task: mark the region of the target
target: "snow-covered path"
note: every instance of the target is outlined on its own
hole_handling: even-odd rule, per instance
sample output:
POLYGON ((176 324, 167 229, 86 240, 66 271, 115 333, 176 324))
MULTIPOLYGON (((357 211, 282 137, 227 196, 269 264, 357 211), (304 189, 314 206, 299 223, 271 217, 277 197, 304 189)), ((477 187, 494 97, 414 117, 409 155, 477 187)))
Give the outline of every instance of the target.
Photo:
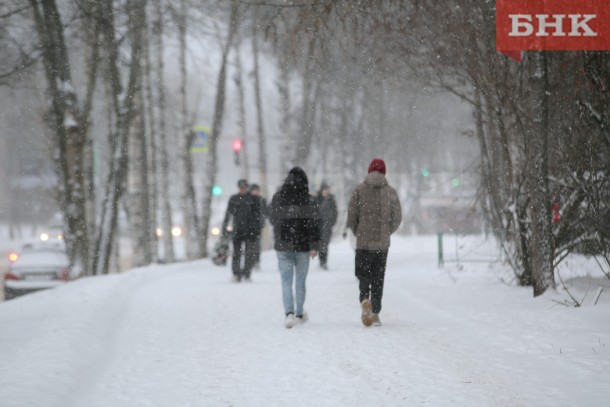
MULTIPOLYGON (((533 300, 529 290, 500 285, 492 272, 471 271, 450 274, 436 269, 430 240, 397 239, 389 258, 381 328, 364 328, 359 321, 357 282, 353 274, 353 250, 343 241, 331 248, 331 272, 322 272, 313 261, 310 269, 306 307, 311 321, 292 330, 284 329, 279 279, 274 252, 264 253, 263 271, 253 274, 253 283, 229 283, 229 269, 212 266, 208 261, 151 267, 96 281, 84 280, 72 286, 4 304, 0 309, 0 328, 12 326, 6 310, 48 305, 76 308, 74 318, 47 320, 26 345, 34 351, 63 339, 58 351, 71 361, 36 362, 8 353, 8 368, 0 366, 0 398, 2 405, 145 406, 400 406, 606 406, 610 404, 610 328, 607 305, 574 310, 553 305, 549 298, 533 300), (45 395, 48 383, 59 380, 63 387, 45 395), (79 350, 66 345, 66 341, 78 344, 79 350), (42 371, 32 376, 32 369, 42 371)), ((0 333, 0 355, 17 346, 10 337, 0 333)))

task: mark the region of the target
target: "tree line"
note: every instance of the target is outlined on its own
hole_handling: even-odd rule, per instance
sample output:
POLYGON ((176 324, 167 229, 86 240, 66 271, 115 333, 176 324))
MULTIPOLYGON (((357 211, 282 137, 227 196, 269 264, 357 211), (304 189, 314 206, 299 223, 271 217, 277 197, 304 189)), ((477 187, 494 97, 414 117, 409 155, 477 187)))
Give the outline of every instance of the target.
MULTIPOLYGON (((424 144, 431 142, 408 130, 414 121, 414 96, 426 89, 449 94, 470 106, 474 125, 468 137, 477 141, 479 190, 475 204, 483 210, 486 223, 505 251, 519 284, 531 286, 536 296, 554 285, 554 267, 574 250, 600 255, 606 270, 610 264, 610 158, 610 59, 607 52, 526 52, 520 64, 495 51, 495 3, 459 0, 447 4, 426 0, 307 0, 281 1, 107 0, 9 0, 0 9, 0 48, 6 56, 0 64, 0 84, 9 85, 13 76, 44 73, 48 102, 43 118, 52 138, 59 204, 65 218, 67 247, 72 261, 81 265, 87 274, 106 274, 115 244, 119 211, 124 204, 131 227, 137 264, 156 262, 159 243, 168 262, 174 259, 171 233, 172 209, 169 194, 171 161, 180 161, 180 208, 185 218, 188 258, 206 257, 212 193, 218 169, 218 146, 225 120, 228 82, 232 79, 237 90, 237 114, 243 133, 254 127, 259 154, 255 167, 267 193, 268 159, 276 159, 283 171, 296 164, 322 173, 338 174, 337 182, 353 187, 367 169, 360 163, 380 153, 398 173, 415 174, 424 144), (220 57, 215 76, 205 80, 216 87, 202 194, 196 192, 190 149, 195 108, 189 102, 188 43, 195 38, 217 43, 220 57), (109 157, 106 179, 96 181, 93 175, 92 126, 106 126, 109 157), (266 123, 272 111, 282 135, 281 158, 267 153, 266 123), (261 83, 260 60, 272 61, 277 104, 267 103, 261 83), (246 123, 245 85, 253 86, 255 123, 246 123), (243 71, 240 48, 247 47, 254 63, 250 75, 243 71), (178 83, 165 84, 167 64, 178 65, 178 83), (166 231, 159 242, 154 235, 157 223, 166 231), (95 197, 95 181, 105 187, 102 196, 95 197), (175 94, 178 102, 168 106, 167 91, 175 94), (102 120, 91 118, 96 108, 104 112, 102 120), (177 50, 177 58, 168 59, 168 49, 177 50)), ((406 178, 407 190, 417 183, 416 177, 406 178)), ((441 119, 441 110, 427 112, 441 119)))

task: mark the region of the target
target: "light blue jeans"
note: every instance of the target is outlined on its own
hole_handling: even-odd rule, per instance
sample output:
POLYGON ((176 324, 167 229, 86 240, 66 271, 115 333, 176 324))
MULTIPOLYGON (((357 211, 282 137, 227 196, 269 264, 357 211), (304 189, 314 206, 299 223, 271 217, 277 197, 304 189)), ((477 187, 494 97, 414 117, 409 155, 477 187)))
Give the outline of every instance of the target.
POLYGON ((309 252, 300 252, 278 251, 278 262, 282 285, 283 302, 285 314, 293 313, 296 315, 303 315, 303 306, 305 301, 306 291, 306 280, 309 264, 309 252), (293 295, 293 277, 295 281, 295 295, 293 295), (296 298, 296 313, 295 310, 295 296, 296 298))

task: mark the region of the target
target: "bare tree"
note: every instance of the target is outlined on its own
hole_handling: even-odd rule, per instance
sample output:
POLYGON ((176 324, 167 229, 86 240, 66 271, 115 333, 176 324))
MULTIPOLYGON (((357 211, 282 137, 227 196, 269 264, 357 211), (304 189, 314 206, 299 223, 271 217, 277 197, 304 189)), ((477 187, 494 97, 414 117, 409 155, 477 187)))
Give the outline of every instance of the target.
POLYGON ((530 243, 532 247, 532 282, 535 296, 543 294, 547 288, 554 286, 553 273, 551 229, 551 215, 550 211, 551 203, 549 188, 548 154, 549 116, 547 69, 546 56, 540 52, 528 54, 528 62, 532 64, 530 80, 533 96, 535 98, 532 124, 528 131, 528 138, 526 155, 530 163, 528 167, 529 171, 530 215, 532 233, 530 243))
POLYGON ((0 61, 0 86, 4 86, 9 87, 13 86, 15 76, 26 74, 39 61, 39 55, 36 51, 36 42, 28 41, 29 37, 27 30, 30 28, 27 23, 28 19, 28 15, 31 11, 32 7, 30 1, 18 0, 6 1, 0 5, 0 54, 4 57, 0 61))
POLYGON ((146 159, 149 163, 149 172, 148 181, 150 222, 146 227, 151 238, 150 248, 153 262, 158 261, 158 239, 156 234, 159 205, 158 181, 159 175, 157 164, 158 151, 157 146, 158 137, 156 132, 155 117, 155 98, 152 84, 153 78, 153 64, 151 60, 151 43, 150 39, 152 35, 150 24, 147 18, 145 27, 146 33, 142 46, 143 58, 143 88, 146 94, 146 137, 148 146, 146 159))
POLYGON ((149 171, 148 148, 146 133, 146 120, 144 106, 144 87, 141 86, 137 93, 134 105, 136 112, 134 119, 135 125, 130 128, 128 186, 128 199, 127 212, 130 225, 133 247, 133 265, 140 266, 151 264, 153 260, 152 249, 151 245, 154 238, 153 232, 149 226, 153 219, 151 215, 149 198, 151 195, 148 189, 150 185, 148 178, 149 171))
POLYGON ((280 161, 280 172, 285 175, 292 166, 290 159, 292 155, 289 150, 291 137, 293 133, 292 126, 291 101, 289 73, 289 65, 286 60, 288 56, 286 52, 281 52, 278 58, 278 62, 280 73, 280 75, 277 81, 277 87, 280 98, 280 103, 281 119, 280 126, 281 136, 282 158, 280 161))
MULTIPOLYGON (((91 187, 85 175, 91 171, 83 160, 90 145, 88 138, 89 119, 97 74, 98 56, 99 50, 96 35, 99 22, 94 18, 88 19, 89 28, 86 32, 91 44, 89 57, 87 61, 87 81, 84 104, 80 108, 72 77, 69 56, 64 34, 64 28, 58 8, 54 0, 47 1, 29 0, 42 51, 43 64, 51 102, 51 106, 47 118, 48 124, 54 134, 56 147, 54 156, 56 171, 60 183, 58 197, 66 224, 65 239, 71 263, 80 268, 84 274, 89 274, 89 231, 91 215, 87 216, 87 203, 92 201, 89 191, 91 187)), ((86 17, 96 14, 98 5, 94 2, 83 2, 86 17)))
POLYGON ((182 203, 183 216, 184 220, 184 234, 186 249, 186 256, 190 259, 196 258, 198 254, 198 243, 199 219, 197 213, 196 197, 193 179, 193 164, 191 154, 191 146, 194 140, 195 133, 189 128, 193 125, 189 121, 189 117, 187 91, 187 47, 186 43, 187 37, 187 21, 188 9, 186 0, 180 0, 179 9, 176 16, 178 31, 180 78, 180 107, 178 136, 178 140, 183 139, 184 143, 181 149, 184 172, 182 203))
POLYGON ((143 32, 143 26, 140 22, 146 15, 145 0, 132 0, 127 4, 128 32, 131 48, 129 69, 125 89, 125 95, 119 65, 119 49, 115 34, 115 14, 112 3, 105 3, 101 5, 100 13, 102 42, 108 57, 108 68, 113 110, 116 119, 113 134, 111 147, 112 151, 104 200, 101 210, 101 217, 98 236, 93 264, 94 273, 98 275, 108 273, 113 244, 115 243, 118 219, 118 209, 124 190, 124 183, 127 171, 128 155, 128 137, 130 128, 135 112, 138 89, 140 85, 141 71, 140 54, 142 50, 143 32))
POLYGON ((157 81, 158 126, 158 148, 160 168, 160 187, 158 192, 160 193, 160 225, 162 232, 162 236, 164 259, 167 262, 173 262, 175 257, 172 233, 172 210, 170 196, 171 198, 169 176, 170 178, 170 159, 168 147, 166 121, 166 96, 164 76, 164 51, 165 51, 163 39, 164 33, 164 0, 155 0, 154 4, 155 12, 155 18, 153 32, 156 48, 157 81))
POLYGON ((222 52, 221 63, 218 75, 212 127, 211 134, 208 141, 208 152, 206 166, 206 175, 204 178, 204 184, 203 209, 201 218, 200 247, 200 253, 203 257, 207 257, 207 239, 211 214, 212 189, 215 184, 218 166, 217 147, 223 124, 224 116, 226 93, 226 84, 228 57, 229 52, 238 29, 239 11, 239 5, 237 0, 232 0, 231 3, 227 37, 222 47, 222 52))
POLYGON ((242 178, 249 179, 249 151, 250 147, 247 126, 246 127, 245 93, 243 77, 243 69, 240 49, 241 43, 238 29, 237 38, 235 42, 235 48, 234 52, 236 72, 234 74, 234 81, 236 86, 239 110, 239 117, 238 122, 241 133, 241 138, 243 142, 241 154, 242 178))
POLYGON ((267 169, 267 163, 266 138, 264 129, 263 110, 261 90, 259 66, 259 56, 258 33, 256 24, 252 24, 252 48, 254 63, 253 78, 257 123, 259 172, 261 191, 262 195, 266 196, 268 192, 267 169))

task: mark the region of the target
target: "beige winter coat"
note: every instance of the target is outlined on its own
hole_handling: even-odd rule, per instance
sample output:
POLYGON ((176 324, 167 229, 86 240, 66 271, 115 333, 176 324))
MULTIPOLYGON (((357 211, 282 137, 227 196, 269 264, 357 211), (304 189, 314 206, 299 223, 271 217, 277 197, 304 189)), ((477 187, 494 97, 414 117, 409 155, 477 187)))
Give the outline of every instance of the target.
POLYGON ((387 250, 390 245, 390 235, 396 231, 402 220, 402 211, 400 202, 395 189, 389 186, 384 174, 375 171, 368 174, 362 183, 357 186, 351 197, 348 209, 347 227, 351 228, 357 238, 357 249, 376 250, 387 250))

